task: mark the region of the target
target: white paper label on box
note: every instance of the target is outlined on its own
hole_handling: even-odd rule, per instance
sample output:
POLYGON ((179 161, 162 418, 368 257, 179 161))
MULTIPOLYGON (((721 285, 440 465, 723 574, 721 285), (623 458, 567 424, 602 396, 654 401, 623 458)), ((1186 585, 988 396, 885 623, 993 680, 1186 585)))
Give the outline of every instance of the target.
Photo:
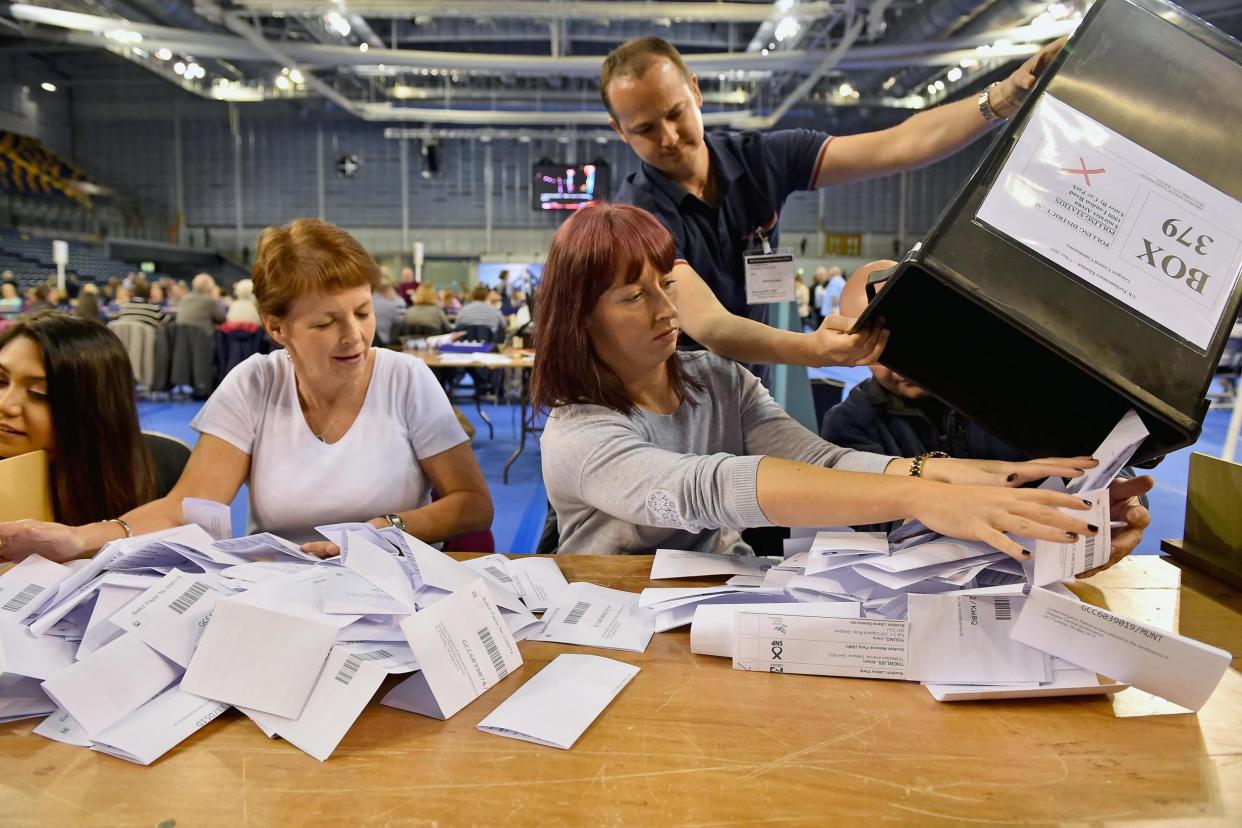
POLYGON ((1231 296, 1242 265, 1242 204, 1123 136, 1048 94, 1040 100, 976 217, 1053 262, 1117 302, 1202 349, 1206 349, 1231 296))

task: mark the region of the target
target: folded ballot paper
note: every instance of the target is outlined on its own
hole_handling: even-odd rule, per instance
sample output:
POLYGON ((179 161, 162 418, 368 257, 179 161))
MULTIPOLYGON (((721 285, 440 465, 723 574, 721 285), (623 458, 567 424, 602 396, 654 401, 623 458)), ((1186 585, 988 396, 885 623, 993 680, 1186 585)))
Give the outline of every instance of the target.
POLYGON ((477 725, 484 732, 568 750, 639 671, 639 667, 599 656, 580 654, 561 654, 509 697, 477 725))

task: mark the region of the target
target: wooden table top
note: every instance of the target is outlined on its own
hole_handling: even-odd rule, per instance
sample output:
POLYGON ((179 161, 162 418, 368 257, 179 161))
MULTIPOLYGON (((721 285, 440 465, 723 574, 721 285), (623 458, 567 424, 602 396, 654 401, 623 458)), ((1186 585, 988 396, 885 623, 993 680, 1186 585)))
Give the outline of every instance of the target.
POLYGON ((467 353, 408 349, 403 352, 417 357, 433 368, 449 368, 524 369, 528 370, 533 368, 534 360, 533 352, 527 349, 504 349, 499 354, 509 358, 504 363, 498 360, 476 361, 465 359, 474 355, 467 353))
MULTIPOLYGON (((694 656, 687 629, 656 635, 643 655, 522 641, 523 667, 447 722, 371 704, 325 764, 280 741, 268 740, 244 717, 232 710, 148 768, 29 735, 37 720, 0 726, 0 824, 180 825, 403 825, 749 824, 820 825, 832 821, 936 824, 1192 822, 1196 825, 1242 825, 1242 682, 1237 659, 1201 713, 1167 715, 1170 706, 1132 689, 1109 698, 939 704, 917 683, 734 672, 728 659, 694 656), (589 652, 637 664, 643 670, 568 752, 485 734, 475 725, 508 695, 560 652, 589 652)), ((1235 653, 1242 653, 1242 593, 1153 557, 1133 558, 1077 587, 1083 597, 1126 615, 1167 626, 1235 653)), ((634 591, 647 585, 651 557, 559 557, 567 577, 634 591)))

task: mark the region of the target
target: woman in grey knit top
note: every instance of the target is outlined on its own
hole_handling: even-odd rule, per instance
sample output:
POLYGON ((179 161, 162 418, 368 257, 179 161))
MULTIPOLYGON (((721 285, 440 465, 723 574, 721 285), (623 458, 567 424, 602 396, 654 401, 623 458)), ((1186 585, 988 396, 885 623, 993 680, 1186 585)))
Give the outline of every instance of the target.
POLYGON ((659 547, 750 554, 737 530, 760 525, 813 526, 864 524, 915 518, 944 535, 983 541, 1021 560, 1030 554, 1004 532, 1061 542, 1097 529, 1067 511, 1087 508, 1080 498, 1044 490, 1009 488, 1052 475, 1076 477, 1096 462, 1086 457, 1013 463, 939 458, 923 460, 920 477, 912 476, 912 460, 849 450, 827 443, 789 417, 747 369, 707 352, 678 352, 674 240, 650 214, 631 206, 607 204, 582 210, 560 228, 549 252, 541 286, 532 394, 535 405, 552 409, 541 442, 544 480, 560 526, 560 553, 650 553, 659 547))

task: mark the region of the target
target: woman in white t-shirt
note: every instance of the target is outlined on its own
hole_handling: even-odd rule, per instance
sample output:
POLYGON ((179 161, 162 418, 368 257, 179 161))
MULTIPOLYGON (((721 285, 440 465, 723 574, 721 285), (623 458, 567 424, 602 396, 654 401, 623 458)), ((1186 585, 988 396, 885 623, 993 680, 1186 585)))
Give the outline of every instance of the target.
POLYGON ((319 220, 300 219, 286 226, 267 228, 259 240, 254 269, 254 293, 268 334, 283 350, 251 357, 231 371, 191 424, 202 435, 179 481, 169 495, 110 520, 76 527, 45 523, 10 525, 4 541, 7 551, 37 553, 57 561, 90 554, 110 540, 182 524, 182 498, 195 497, 229 504, 244 483, 250 487, 250 531, 272 531, 324 556, 338 553, 335 545, 316 540, 315 525, 365 520, 378 527, 395 525, 429 543, 489 528, 494 508, 480 468, 439 383, 421 359, 371 347, 376 325, 371 292, 379 277, 378 267, 358 242, 343 230, 319 220))

